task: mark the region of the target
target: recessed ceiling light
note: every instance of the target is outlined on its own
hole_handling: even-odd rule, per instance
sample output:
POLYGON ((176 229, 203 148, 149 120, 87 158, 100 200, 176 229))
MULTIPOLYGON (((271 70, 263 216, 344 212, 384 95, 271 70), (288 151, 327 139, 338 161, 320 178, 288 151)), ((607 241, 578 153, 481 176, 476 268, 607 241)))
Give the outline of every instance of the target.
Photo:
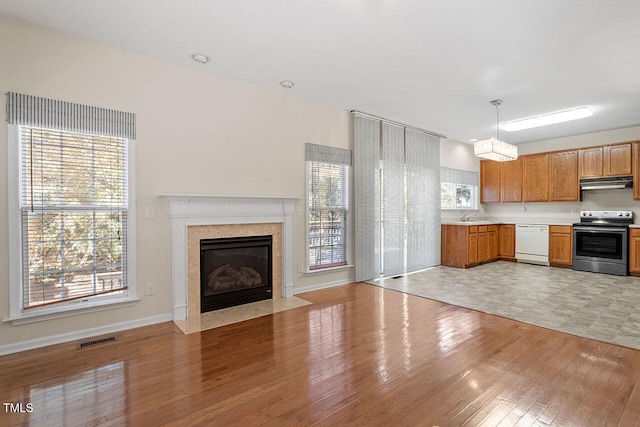
POLYGON ((210 59, 207 55, 196 53, 191 56, 193 60, 202 64, 204 64, 208 63, 210 59))
POLYGON ((285 80, 280 82, 280 86, 284 87, 282 88, 291 89, 294 85, 294 83, 290 81, 285 80))
POLYGON ((581 107, 574 109, 551 113, 542 115, 504 123, 500 125, 500 128, 506 131, 516 131, 560 123, 588 117, 592 116, 592 111, 585 107, 581 107))
POLYGON ((469 142, 473 143, 478 141, 478 139, 474 138, 475 139, 470 139, 469 142))

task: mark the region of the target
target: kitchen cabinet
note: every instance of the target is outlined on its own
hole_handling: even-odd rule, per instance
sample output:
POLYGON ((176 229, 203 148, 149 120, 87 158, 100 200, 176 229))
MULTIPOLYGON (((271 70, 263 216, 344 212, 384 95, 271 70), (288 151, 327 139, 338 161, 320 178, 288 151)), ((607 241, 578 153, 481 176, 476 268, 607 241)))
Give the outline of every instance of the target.
POLYGON ((481 190, 480 195, 480 203, 489 203, 500 202, 501 162, 489 160, 482 160, 480 163, 480 186, 481 190))
POLYGON ((572 226, 565 226, 549 225, 549 262, 551 266, 568 268, 572 267, 572 226))
POLYGON ((498 225, 488 225, 487 228, 487 243, 488 261, 494 261, 498 259, 498 249, 499 245, 498 236, 498 225))
POLYGON ((632 148, 630 143, 621 144, 606 146, 603 147, 603 172, 604 176, 623 176, 632 174, 632 148))
POLYGON ((466 240, 467 248, 467 255, 464 259, 466 266, 474 265, 478 263, 478 239, 477 226, 462 226, 467 228, 467 236, 466 240))
POLYGON ((629 254, 629 273, 634 276, 640 276, 640 229, 634 228, 630 228, 629 254))
POLYGON ((523 202, 544 202, 549 201, 549 153, 541 153, 530 155, 522 156, 523 162, 522 168, 523 174, 523 202))
POLYGON ((634 142, 632 145, 632 155, 633 177, 633 196, 634 200, 640 200, 640 142, 634 142))
POLYGON ((512 161, 500 162, 485 160, 480 160, 480 203, 486 203, 509 202, 522 202, 522 158, 520 157, 512 161))
POLYGON ((508 161, 500 163, 501 167, 500 182, 500 201, 505 202, 522 202, 522 156, 517 159, 512 161, 508 161))
POLYGON ((447 266, 465 268, 469 266, 477 264, 477 226, 441 224, 441 264, 447 266))
POLYGON ((489 261, 488 245, 488 241, 487 226, 479 226, 477 236, 477 260, 479 263, 489 261))
POLYGON ((550 154, 549 159, 550 178, 549 197, 550 201, 580 201, 580 194, 578 174, 578 159, 579 155, 577 150, 570 151, 554 152, 550 154))
POLYGON ((463 225, 443 224, 441 227, 441 264, 452 267, 467 268, 484 262, 495 261, 498 256, 498 225, 483 225, 479 226, 473 225, 463 225))
POLYGON ((498 257, 499 259, 515 261, 515 224, 501 224, 498 228, 498 257))
POLYGON ((591 178, 634 175, 634 183, 633 198, 640 201, 640 140, 622 143, 555 152, 545 152, 520 156, 516 161, 498 162, 484 160, 480 162, 480 203, 511 202, 532 202, 579 201, 581 196, 579 182, 580 178, 591 178))
POLYGON ((612 176, 626 176, 632 174, 632 143, 617 144, 586 148, 579 151, 579 174, 580 178, 592 178, 612 176))
POLYGON ((484 225, 478 226, 477 239, 477 259, 478 263, 496 261, 498 256, 498 237, 497 233, 498 227, 497 225, 484 225))
POLYGON ((592 147, 590 148, 579 150, 579 178, 588 178, 603 177, 603 147, 592 147))

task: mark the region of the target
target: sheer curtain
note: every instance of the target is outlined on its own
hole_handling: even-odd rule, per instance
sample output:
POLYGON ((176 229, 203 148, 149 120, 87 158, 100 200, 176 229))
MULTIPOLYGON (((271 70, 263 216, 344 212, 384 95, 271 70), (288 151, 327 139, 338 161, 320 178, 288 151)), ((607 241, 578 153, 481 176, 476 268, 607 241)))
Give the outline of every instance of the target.
POLYGON ((395 123, 354 113, 354 147, 356 242, 355 246, 356 262, 356 280, 363 281, 419 270, 440 264, 440 183, 439 136, 395 123))

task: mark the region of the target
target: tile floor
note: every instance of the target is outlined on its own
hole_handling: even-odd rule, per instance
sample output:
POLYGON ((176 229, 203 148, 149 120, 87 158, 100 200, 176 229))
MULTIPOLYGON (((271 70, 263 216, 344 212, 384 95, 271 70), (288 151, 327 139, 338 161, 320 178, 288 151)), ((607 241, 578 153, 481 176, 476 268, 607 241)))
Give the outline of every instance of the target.
POLYGON ((640 278, 616 276, 502 261, 498 261, 468 269, 462 269, 440 266, 407 275, 397 279, 389 278, 368 282, 375 285, 459 306, 497 315, 567 333, 593 339, 640 349, 640 278))

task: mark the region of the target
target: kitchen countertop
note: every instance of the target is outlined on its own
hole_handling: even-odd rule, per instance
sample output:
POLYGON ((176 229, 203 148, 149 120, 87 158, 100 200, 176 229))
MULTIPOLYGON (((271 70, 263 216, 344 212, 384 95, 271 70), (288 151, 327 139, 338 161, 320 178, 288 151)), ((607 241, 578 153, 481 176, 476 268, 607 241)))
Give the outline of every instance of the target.
MULTIPOLYGON (((482 217, 471 221, 465 222, 458 220, 444 220, 440 223, 451 225, 465 225, 470 226, 504 224, 517 224, 540 225, 553 225, 570 226, 575 223, 579 222, 579 218, 569 218, 565 217, 561 218, 543 218, 537 217, 525 218, 500 218, 482 217)), ((636 226, 640 229, 640 223, 636 226)))

